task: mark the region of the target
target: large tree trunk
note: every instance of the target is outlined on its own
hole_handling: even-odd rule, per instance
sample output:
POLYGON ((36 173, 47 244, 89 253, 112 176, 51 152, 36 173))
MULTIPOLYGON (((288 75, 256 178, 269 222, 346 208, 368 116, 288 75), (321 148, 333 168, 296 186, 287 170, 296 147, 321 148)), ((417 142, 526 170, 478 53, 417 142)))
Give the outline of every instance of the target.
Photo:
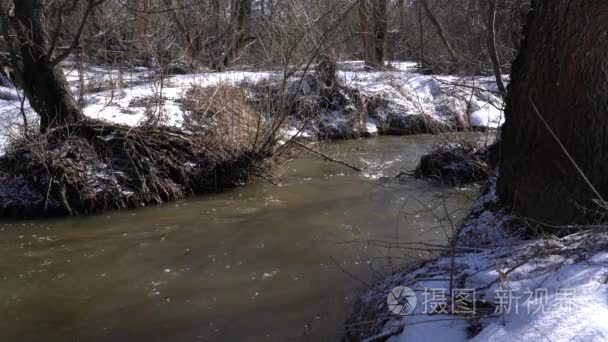
POLYGON ((372 65, 375 60, 373 45, 372 34, 371 35, 372 27, 371 10, 371 6, 368 0, 360 0, 358 4, 358 10, 360 25, 360 33, 362 41, 363 54, 363 58, 365 62, 366 67, 372 67, 372 65))
POLYGON ((550 224, 561 224, 584 221, 590 218, 589 212, 584 209, 597 209, 594 199, 608 198, 608 50, 608 1, 535 0, 526 26, 525 39, 512 71, 510 91, 507 99, 506 122, 502 134, 498 190, 501 200, 523 216, 550 224), (579 172, 572 161, 580 168, 579 172))
POLYGON ((376 0, 374 4, 374 45, 375 51, 376 63, 380 68, 384 68, 385 57, 387 36, 388 20, 388 12, 387 14, 388 6, 388 0, 376 0))
POLYGON ((387 30, 387 0, 360 0, 358 8, 360 18, 361 34, 362 39, 365 65, 368 69, 384 69, 387 30))
POLYGON ((52 64, 45 28, 44 8, 41 0, 20 0, 15 2, 15 17, 17 34, 20 47, 21 62, 20 73, 21 84, 32 108, 41 116, 41 129, 44 131, 51 127, 61 126, 74 123, 85 117, 71 94, 65 78, 60 67, 52 64))

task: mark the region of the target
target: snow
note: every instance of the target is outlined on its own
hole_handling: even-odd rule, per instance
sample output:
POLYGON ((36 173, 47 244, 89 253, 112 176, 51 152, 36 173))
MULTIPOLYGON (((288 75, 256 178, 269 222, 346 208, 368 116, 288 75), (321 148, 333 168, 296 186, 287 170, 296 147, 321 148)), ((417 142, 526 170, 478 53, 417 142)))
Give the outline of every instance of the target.
MULTIPOLYGON (((10 141, 12 137, 19 133, 22 121, 21 106, 21 99, 23 98, 23 94, 12 88, 0 87, 0 154, 3 149, 10 141)), ((26 99, 23 110, 30 121, 35 121, 37 118, 29 106, 26 99)))
MULTIPOLYGON (((416 68, 418 64, 417 62, 403 61, 389 61, 385 63, 389 70, 405 71, 412 72, 416 68)), ((340 70, 355 71, 365 71, 365 63, 362 59, 358 61, 342 61, 338 62, 338 66, 340 70)))
MULTIPOLYGON (((85 87, 91 89, 102 90, 85 95, 85 115, 90 117, 128 125, 137 125, 144 117, 145 108, 128 106, 134 100, 154 96, 161 96, 166 100, 162 109, 168 120, 165 124, 172 126, 178 126, 181 122, 182 113, 177 102, 181 97, 184 91, 191 85, 212 86, 220 84, 237 84, 243 82, 255 83, 276 76, 276 72, 262 72, 230 71, 219 73, 212 72, 184 75, 178 75, 166 78, 162 88, 155 71, 143 68, 130 70, 124 70, 94 66, 86 69, 82 76, 85 87)), ((16 116, 19 112, 20 105, 14 89, 0 87, 0 93, 8 95, 0 97, 0 115, 3 122, 16 123, 16 116)), ((76 69, 68 65, 64 69, 67 81, 78 98, 80 77, 76 69)), ((32 114, 29 106, 26 101, 26 108, 28 113, 32 114)), ((30 119, 35 123, 36 115, 31 115, 30 119)))
POLYGON ((503 113, 502 109, 490 103, 485 103, 478 101, 476 104, 479 109, 475 111, 471 115, 471 125, 474 127, 485 127, 498 128, 503 122, 503 113))
POLYGON ((547 236, 526 240, 513 218, 500 211, 494 212, 487 210, 497 200, 493 189, 478 200, 471 219, 466 221, 456 240, 458 248, 469 248, 454 258, 456 272, 454 278, 462 282, 456 286, 461 289, 475 289, 474 298, 485 299, 495 306, 484 313, 478 305, 475 320, 447 312, 429 315, 427 289, 442 290, 449 298, 449 277, 452 261, 449 256, 441 257, 409 273, 392 276, 361 298, 370 303, 383 297, 394 285, 410 286, 418 295, 418 305, 413 313, 405 317, 394 316, 387 322, 379 335, 392 336, 387 340, 392 342, 419 341, 472 341, 476 342, 495 341, 608 341, 608 254, 605 250, 608 243, 608 234, 601 232, 581 232, 560 238, 547 236), (469 336, 467 332, 472 323, 477 323, 480 330, 475 336, 469 336))
POLYGON ((134 100, 154 96, 161 96, 165 101, 162 108, 156 110, 162 110, 167 120, 165 124, 171 126, 179 126, 182 122, 182 112, 178 103, 184 92, 190 85, 211 86, 222 84, 228 84, 235 85, 242 82, 248 82, 255 83, 276 76, 275 72, 257 72, 229 71, 221 73, 204 73, 184 75, 176 75, 165 80, 161 90, 159 81, 134 86, 123 89, 115 98, 109 91, 91 95, 89 100, 92 104, 85 107, 85 115, 91 117, 128 125, 137 125, 144 117, 145 107, 135 108, 128 105, 134 100))
POLYGON ((364 95, 373 96, 381 96, 390 101, 387 112, 392 112, 398 115, 414 115, 424 113, 440 121, 446 122, 453 119, 454 115, 464 116, 466 112, 471 112, 470 122, 471 126, 476 127, 498 128, 503 123, 502 106, 502 99, 494 92, 495 82, 493 77, 468 77, 423 75, 408 71, 370 72, 341 71, 337 75, 345 84, 361 91, 364 95))
MULTIPOLYGON (((606 273, 607 259, 605 255, 596 267, 578 263, 562 267, 547 274, 534 272, 528 275, 521 274, 520 280, 508 281, 509 290, 514 292, 518 298, 512 303, 513 309, 504 315, 504 326, 501 317, 487 319, 486 325, 478 335, 471 339, 467 339, 466 330, 468 324, 465 320, 446 315, 419 317, 405 324, 423 321, 427 322, 422 324, 407 325, 401 335, 392 339, 393 342, 416 341, 472 341, 476 342, 495 341, 605 341, 608 337, 608 311, 606 286, 597 281, 606 273), (526 293, 540 287, 548 292, 546 303, 540 312, 534 313, 539 307, 539 302, 526 293), (569 307, 560 302, 558 292, 568 290, 575 294, 573 307, 569 307), (519 311, 515 312, 515 306, 519 311)), ((523 265, 522 270, 535 270, 529 265, 523 265)), ((472 287, 483 283, 473 282, 466 285, 472 287)), ((494 277, 499 276, 495 271, 488 274, 494 277)), ((487 292, 497 291, 496 287, 487 292)))
POLYGON ((366 131, 371 135, 376 135, 378 134, 378 130, 377 125, 373 120, 371 120, 366 123, 366 131))
MULTIPOLYGON (((464 115, 468 110, 471 114, 470 123, 475 127, 497 128, 502 122, 501 99, 491 92, 496 87, 491 77, 426 76, 415 72, 415 62, 390 62, 393 71, 379 72, 363 72, 364 65, 362 61, 339 62, 339 78, 347 85, 355 88, 366 96, 380 96, 388 101, 388 106, 379 114, 380 118, 372 118, 363 126, 369 135, 378 134, 377 119, 391 115, 405 116, 425 113, 441 121, 452 120, 454 115, 464 115), (476 87, 482 91, 473 91, 468 87, 476 87)), ((166 77, 161 86, 157 71, 145 68, 124 69, 94 66, 86 66, 81 76, 75 64, 67 63, 64 67, 66 78, 76 97, 79 97, 81 85, 88 90, 82 92, 85 116, 133 126, 140 124, 145 118, 146 110, 161 114, 166 125, 179 127, 183 121, 179 101, 190 85, 212 86, 223 84, 257 83, 264 80, 281 78, 281 73, 273 71, 242 71, 210 72, 166 77), (137 101, 152 97, 164 99, 161 106, 136 106, 137 101)), ((20 95, 15 89, 0 87, 0 152, 6 144, 11 134, 19 131, 22 121, 20 95)), ((25 100, 24 109, 30 123, 37 123, 37 117, 25 100)), ((342 127, 344 119, 336 115, 324 119, 336 121, 324 123, 330 126, 342 127)), ((286 130, 295 130, 287 126, 286 130)))
MULTIPOLYGON (((425 322, 429 318, 413 320, 408 327, 407 340, 409 342, 413 341, 420 342, 437 342, 448 341, 452 342, 467 341, 466 327, 467 325, 465 321, 457 319, 444 315, 438 315, 433 318, 433 334, 429 334, 429 326, 425 322)), ((404 341, 403 337, 395 340, 394 338, 387 340, 393 342, 404 341)))

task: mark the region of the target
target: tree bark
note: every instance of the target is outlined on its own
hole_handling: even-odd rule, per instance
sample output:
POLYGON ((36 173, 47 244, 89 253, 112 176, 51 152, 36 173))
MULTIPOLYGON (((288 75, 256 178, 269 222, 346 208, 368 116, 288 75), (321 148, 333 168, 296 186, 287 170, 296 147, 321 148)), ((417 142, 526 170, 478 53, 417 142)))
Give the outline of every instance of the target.
POLYGON ((227 35, 224 48, 226 48, 219 60, 214 61, 212 67, 217 71, 222 71, 238 60, 242 51, 251 43, 256 39, 249 36, 252 8, 252 0, 234 0, 232 4, 232 12, 229 30, 233 31, 227 35))
POLYGON ((376 59, 375 62, 378 67, 382 69, 384 68, 386 45, 387 36, 388 20, 387 14, 388 4, 388 0, 376 0, 374 4, 374 41, 375 55, 376 59))
POLYGON ((598 208, 594 201, 608 196, 608 123, 605 116, 608 112, 608 14, 608 1, 535 0, 529 16, 522 47, 512 69, 511 82, 506 108, 506 122, 502 132, 498 193, 503 203, 512 207, 520 215, 549 224, 583 223, 593 217, 590 211, 598 208))
POLYGON ((367 68, 376 70, 384 68, 388 21, 387 19, 387 0, 375 0, 371 2, 368 0, 360 0, 358 8, 360 18, 361 34, 362 39, 365 64, 367 68))
POLYGON ((456 53, 451 44, 447 38, 441 25, 431 10, 426 0, 421 0, 421 4, 427 15, 430 21, 435 28, 439 37, 449 54, 452 62, 457 62, 457 57, 456 53))
POLYGON ((419 57, 419 65, 422 70, 426 67, 425 56, 425 52, 424 31, 422 17, 421 5, 419 2, 417 5, 417 14, 419 33, 420 52, 419 57))
POLYGON ((21 61, 20 72, 21 85, 23 88, 32 108, 39 114, 41 119, 40 124, 42 131, 46 131, 48 128, 72 124, 84 119, 84 115, 71 94, 66 80, 60 67, 51 62, 51 57, 49 53, 49 46, 45 24, 43 0, 20 0, 15 2, 15 15, 13 19, 13 25, 16 31, 19 44, 21 61))
POLYGON ((374 66, 375 56, 375 50, 373 49, 372 32, 371 34, 372 29, 371 6, 368 0, 360 0, 358 6, 358 11, 360 23, 360 33, 362 41, 363 53, 363 57, 366 67, 372 68, 374 66))
POLYGON ((220 36, 221 34, 222 12, 222 2, 219 0, 213 0, 212 5, 214 13, 214 19, 213 17, 214 23, 214 33, 217 40, 220 36))

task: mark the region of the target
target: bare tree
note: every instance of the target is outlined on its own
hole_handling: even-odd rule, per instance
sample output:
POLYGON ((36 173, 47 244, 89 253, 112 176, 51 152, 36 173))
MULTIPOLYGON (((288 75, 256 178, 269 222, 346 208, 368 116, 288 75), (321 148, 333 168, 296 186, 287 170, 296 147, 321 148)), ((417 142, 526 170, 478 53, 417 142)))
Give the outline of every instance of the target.
POLYGON ((488 41, 487 45, 488 47, 488 51, 491 60, 498 89, 504 98, 507 93, 502 77, 501 65, 496 46, 496 26, 497 4, 497 0, 488 0, 487 31, 488 41))
POLYGON ((51 10, 57 9, 61 16, 62 11, 72 11, 80 4, 84 5, 84 11, 71 43, 62 53, 56 54, 61 32, 63 21, 61 17, 57 19, 53 32, 48 32, 47 27, 46 9, 42 0, 20 0, 14 2, 14 16, 3 4, 0 9, 4 18, 9 18, 7 27, 3 35, 13 52, 12 61, 12 67, 20 76, 21 84, 32 107, 41 117, 41 129, 45 130, 50 127, 74 123, 83 119, 84 115, 71 94, 59 63, 68 57, 80 44, 80 39, 87 21, 94 8, 101 4, 105 0, 78 0, 70 2, 71 8, 64 3, 56 3, 50 6, 51 10))
POLYGON ((388 1, 384 0, 371 1, 367 0, 359 0, 359 11, 364 58, 366 67, 373 69, 384 69, 388 21, 387 11, 388 1))
POLYGON ((427 0, 420 0, 423 8, 426 14, 430 21, 433 25, 437 33, 446 49, 449 54, 451 61, 454 62, 458 59, 455 51, 447 37, 441 24, 437 19, 430 8, 428 4, 427 0))
POLYGON ((240 59, 240 55, 246 47, 257 39, 250 35, 250 30, 252 10, 252 0, 233 0, 231 7, 231 18, 230 23, 225 33, 216 40, 215 47, 217 55, 212 63, 212 67, 217 71, 221 71, 240 59))

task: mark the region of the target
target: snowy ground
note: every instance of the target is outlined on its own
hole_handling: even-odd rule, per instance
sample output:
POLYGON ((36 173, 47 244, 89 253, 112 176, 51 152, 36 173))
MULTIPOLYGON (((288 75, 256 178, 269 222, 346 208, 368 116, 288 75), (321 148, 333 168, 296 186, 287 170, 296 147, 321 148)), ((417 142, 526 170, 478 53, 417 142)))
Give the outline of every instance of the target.
POLYGON ((458 253, 454 259, 448 256, 442 257, 407 274, 392 275, 362 298, 364 305, 375 307, 381 317, 389 315, 379 334, 369 340, 380 337, 393 342, 418 341, 479 341, 607 341, 608 337, 608 234, 583 232, 560 238, 547 236, 530 240, 522 238, 520 226, 511 217, 488 210, 497 199, 491 190, 478 201, 471 218, 464 225, 457 239, 458 253), (387 295, 397 286, 407 286, 416 293, 417 303, 415 309, 403 316, 392 314, 387 307, 387 295), (450 269, 455 269, 452 291, 450 291, 450 269))
MULTIPOLYGON (((341 62, 338 76, 346 85, 355 88, 367 96, 380 96, 389 103, 377 117, 381 119, 391 116, 402 116, 427 114, 442 122, 448 120, 453 116, 471 112, 469 120, 473 127, 498 127, 502 121, 502 101, 495 93, 496 87, 492 77, 425 76, 414 72, 415 63, 399 62, 391 63, 395 71, 381 72, 363 72, 363 62, 341 62)), ((164 98, 164 103, 160 109, 166 119, 165 124, 178 127, 182 121, 182 112, 178 102, 188 87, 194 84, 206 86, 222 84, 256 83, 262 80, 279 78, 281 73, 270 71, 251 72, 247 71, 230 71, 219 73, 213 72, 172 76, 160 83, 155 71, 143 68, 138 69, 122 70, 92 66, 87 68, 81 77, 74 66, 66 64, 65 71, 67 79, 74 93, 85 105, 84 111, 87 116, 129 125, 136 125, 143 120, 146 108, 141 101, 153 95, 164 98)), ((0 86, 0 149, 8 137, 22 121, 20 95, 13 89, 0 86)), ((376 126, 378 119, 370 119, 365 128, 369 134, 374 134, 379 130, 376 126)), ((31 122, 35 122, 37 118, 25 100, 23 110, 31 122)), ((338 121, 344 118, 328 115, 326 121, 338 121)), ((293 127, 286 127, 286 130, 298 131, 293 127)))
POLYGON ((414 114, 425 113, 443 120, 456 113, 466 113, 467 109, 471 113, 470 126, 496 128, 503 123, 502 108, 502 102, 497 95, 498 91, 494 77, 469 76, 469 77, 423 75, 411 71, 415 64, 409 63, 401 63, 397 65, 399 71, 377 72, 345 71, 340 71, 338 76, 347 85, 360 90, 363 94, 371 96, 379 95, 391 101, 390 109, 398 113, 405 113, 414 114))

